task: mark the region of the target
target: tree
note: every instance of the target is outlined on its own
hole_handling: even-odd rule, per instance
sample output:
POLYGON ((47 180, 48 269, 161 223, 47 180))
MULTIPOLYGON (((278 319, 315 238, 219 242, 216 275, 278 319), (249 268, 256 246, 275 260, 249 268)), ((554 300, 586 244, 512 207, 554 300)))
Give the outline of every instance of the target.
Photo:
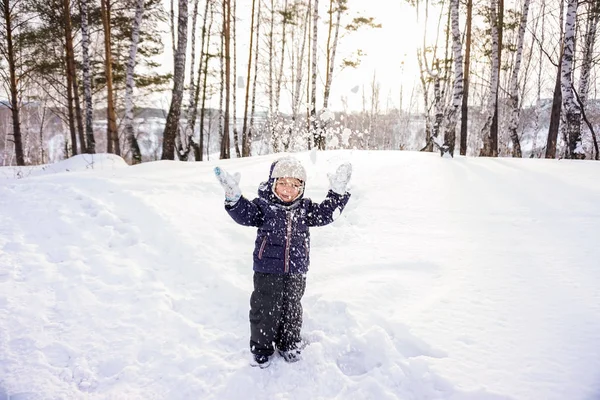
POLYGON ((246 79, 245 92, 244 111, 242 131, 242 156, 246 157, 250 156, 250 141, 247 122, 248 120, 248 112, 251 75, 254 33, 255 25, 255 14, 256 0, 252 0, 251 14, 250 37, 248 52, 248 61, 246 79))
POLYGON ((0 44, 0 51, 8 64, 8 77, 2 70, 2 78, 8 81, 10 97, 10 103, 9 107, 11 112, 13 128, 13 136, 17 166, 24 166, 25 162, 22 139, 21 130, 19 93, 18 82, 21 77, 18 71, 21 65, 18 55, 18 46, 15 46, 13 40, 18 29, 23 28, 26 22, 20 18, 22 12, 21 7, 24 4, 19 0, 0 0, 0 9, 3 18, 1 27, 4 34, 3 40, 0 44))
POLYGON ((67 93, 68 99, 69 121, 71 126, 72 144, 72 154, 77 154, 77 139, 75 135, 74 123, 77 123, 77 132, 79 140, 80 149, 80 153, 85 153, 86 149, 85 138, 83 128, 83 124, 81 106, 79 99, 79 87, 77 81, 77 77, 75 69, 75 55, 73 43, 73 37, 71 17, 71 0, 63 0, 62 2, 63 14, 62 12, 65 39, 67 81, 67 93), (75 110, 75 116, 72 115, 75 110))
POLYGON ((142 160, 141 152, 134 132, 133 123, 133 108, 134 76, 135 60, 137 52, 139 37, 139 32, 144 10, 144 0, 137 0, 135 16, 132 25, 132 35, 129 58, 127 65, 126 82, 125 107, 125 118, 124 122, 126 135, 131 149, 132 164, 139 164, 142 160))
POLYGON ((471 40, 472 42, 472 16, 473 0, 467 0, 466 32, 466 36, 464 68, 464 75, 463 80, 464 84, 461 111, 461 130, 460 153, 462 155, 466 155, 467 149, 468 125, 468 106, 469 98, 470 76, 471 40))
POLYGON ((565 22, 565 27, 564 50, 561 65, 561 89, 563 100, 563 106, 565 114, 567 140, 568 138, 566 157, 569 158, 581 159, 585 157, 582 146, 580 126, 581 116, 581 110, 575 100, 573 89, 572 74, 573 60, 575 49, 575 31, 577 20, 577 16, 578 0, 567 0, 567 12, 565 22))
POLYGON ((117 127, 114 101, 113 84, 112 56, 111 31, 111 0, 101 0, 101 11, 103 26, 104 38, 105 70, 107 101, 107 152, 120 155, 120 144, 117 127))
POLYGON ((314 0, 313 21, 312 51, 311 58, 311 84, 310 107, 310 122, 314 146, 321 150, 325 150, 325 139, 323 135, 319 130, 319 126, 316 111, 316 96, 317 74, 317 55, 318 33, 318 0, 314 0))
POLYGON ((90 43, 88 24, 88 0, 80 0, 81 27, 82 41, 82 56, 83 78, 83 87, 85 103, 85 120, 86 142, 86 152, 93 155, 95 152, 95 139, 93 129, 93 115, 92 92, 92 80, 90 70, 90 60, 89 41, 90 43))
POLYGON ((518 78, 520 70, 521 61, 529 8, 530 0, 524 0, 520 24, 519 25, 517 44, 517 52, 511 77, 509 93, 509 100, 512 113, 508 128, 513 147, 512 156, 520 158, 522 157, 520 142, 517 132, 517 128, 520 117, 521 106, 519 102, 519 95, 518 78))
POLYGON ((497 130, 494 137, 494 131, 493 126, 497 121, 497 113, 500 67, 500 30, 498 29, 499 21, 496 14, 498 7, 498 0, 490 0, 489 17, 491 29, 492 45, 492 50, 491 54, 492 60, 490 74, 490 91, 488 103, 487 115, 485 123, 482 129, 483 143, 483 147, 480 152, 480 156, 497 157, 498 153, 497 140, 497 130))
POLYGON ((450 0, 450 6, 452 37, 452 44, 454 63, 454 71, 455 73, 453 87, 452 103, 447 112, 444 139, 444 145, 442 149, 442 157, 446 151, 452 156, 454 155, 455 139, 455 130, 457 119, 458 110, 461 105, 463 92, 462 48, 459 25, 459 0, 450 0))
POLYGON ((184 82, 185 76, 185 69, 187 42, 187 27, 188 15, 187 0, 179 0, 178 9, 178 20, 177 45, 175 57, 172 97, 163 135, 163 150, 161 159, 166 160, 174 160, 175 150, 175 140, 179 127, 179 119, 183 97, 184 82))
POLYGON ((229 124, 230 110, 231 82, 230 84, 231 72, 231 51, 230 47, 231 43, 231 33, 230 29, 231 13, 231 7, 230 0, 223 0, 223 37, 224 43, 225 79, 224 77, 225 95, 224 125, 223 128, 220 159, 226 159, 230 158, 230 126, 229 124))

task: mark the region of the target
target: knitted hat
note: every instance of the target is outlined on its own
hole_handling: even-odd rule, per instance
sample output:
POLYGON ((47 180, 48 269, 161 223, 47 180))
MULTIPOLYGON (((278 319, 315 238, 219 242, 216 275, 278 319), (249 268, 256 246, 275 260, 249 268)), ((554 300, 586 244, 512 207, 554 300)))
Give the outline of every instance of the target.
POLYGON ((271 173, 271 178, 277 179, 278 178, 295 178, 303 182, 306 180, 306 172, 304 168, 300 162, 294 158, 289 156, 278 159, 274 164, 271 173))

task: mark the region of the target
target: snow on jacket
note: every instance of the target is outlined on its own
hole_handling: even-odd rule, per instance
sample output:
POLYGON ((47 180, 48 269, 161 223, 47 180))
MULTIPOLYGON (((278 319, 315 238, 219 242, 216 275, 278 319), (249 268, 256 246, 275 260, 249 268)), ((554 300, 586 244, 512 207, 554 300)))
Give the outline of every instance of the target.
POLYGON ((350 197, 348 191, 342 196, 330 190, 322 203, 315 203, 307 198, 303 198, 303 192, 292 203, 284 203, 273 193, 273 186, 276 179, 272 178, 270 173, 268 181, 261 184, 258 191, 258 197, 251 201, 243 196, 233 205, 226 205, 225 208, 231 217, 238 223, 245 226, 253 226, 258 228, 253 255, 253 269, 258 272, 282 274, 292 274, 307 273, 310 261, 310 238, 309 227, 328 225, 342 212, 350 197))

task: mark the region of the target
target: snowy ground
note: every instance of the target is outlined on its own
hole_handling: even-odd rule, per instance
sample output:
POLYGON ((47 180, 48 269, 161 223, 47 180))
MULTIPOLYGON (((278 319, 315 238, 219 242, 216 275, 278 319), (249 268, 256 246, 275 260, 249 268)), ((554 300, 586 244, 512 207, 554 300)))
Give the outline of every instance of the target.
POLYGON ((345 160, 353 162, 352 197, 345 212, 334 224, 312 230, 312 263, 304 302, 304 335, 310 342, 300 363, 287 364, 277 357, 269 369, 250 368, 248 312, 252 278, 251 261, 255 229, 236 226, 223 209, 223 193, 212 172, 214 165, 242 174, 242 190, 252 198, 276 155, 236 160, 200 163, 156 162, 128 168, 119 158, 97 155, 91 168, 89 156, 80 156, 57 165, 27 170, 0 168, 0 230, 0 400, 69 399, 305 399, 600 400, 600 162, 466 158, 446 159, 423 153, 347 151, 297 154, 308 169, 307 196, 322 200, 327 190, 326 173, 345 160))

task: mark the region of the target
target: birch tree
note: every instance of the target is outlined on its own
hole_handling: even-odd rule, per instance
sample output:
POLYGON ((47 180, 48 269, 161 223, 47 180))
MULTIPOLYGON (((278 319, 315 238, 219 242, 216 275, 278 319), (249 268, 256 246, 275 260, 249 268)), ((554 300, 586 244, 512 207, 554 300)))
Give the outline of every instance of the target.
POLYGON ((18 70, 19 66, 18 63, 17 48, 14 43, 13 40, 16 35, 16 31, 20 25, 25 23, 20 19, 22 2, 19 0, 0 0, 0 10, 2 13, 3 36, 3 41, 0 45, 0 51, 2 56, 6 58, 8 65, 8 75, 3 68, 1 73, 3 79, 7 80, 10 94, 10 107, 13 128, 12 132, 14 143, 16 161, 18 166, 24 166, 25 162, 22 139, 21 128, 19 96, 18 81, 19 77, 18 70))
POLYGON ((183 97, 187 42, 188 5, 186 0, 179 0, 178 7, 177 30, 177 43, 175 57, 172 97, 163 135, 163 149, 161 159, 166 160, 174 160, 175 152, 175 139, 179 129, 179 119, 181 112, 181 108, 183 97))
POLYGON ((318 12, 319 8, 318 3, 319 0, 314 0, 313 19, 313 34, 312 38, 311 79, 310 114, 310 121, 314 147, 315 146, 320 150, 325 150, 325 139, 319 127, 316 110, 317 76, 317 62, 318 34, 318 22, 319 16, 318 12))
POLYGON ((585 157, 582 146, 580 126, 581 116, 581 111, 575 100, 573 89, 572 74, 573 60, 575 48, 575 35, 577 19, 578 0, 567 0, 567 11, 565 21, 565 27, 564 50, 561 65, 561 87, 566 125, 565 127, 568 141, 567 145, 566 158, 572 158, 581 159, 585 157))
POLYGON ((125 112, 124 127, 125 125, 125 133, 129 143, 132 160, 132 164, 138 164, 142 162, 142 157, 138 142, 135 135, 133 124, 133 95, 135 83, 134 78, 135 60, 138 46, 140 26, 141 25, 144 9, 144 0, 137 0, 135 14, 132 25, 132 35, 130 47, 129 58, 127 65, 126 76, 125 112))
POLYGON ((253 45, 255 30, 255 14, 256 0, 252 0, 251 14, 250 37, 248 52, 248 60, 245 89, 244 112, 242 130, 242 156, 247 158, 250 154, 250 144, 247 121, 248 121, 248 113, 249 99, 251 76, 253 45))
POLYGON ((231 59, 230 42, 231 44, 230 29, 231 11, 230 0, 223 0, 223 35, 222 60, 224 57, 224 79, 222 83, 224 86, 224 100, 225 104, 223 118, 223 126, 220 159, 227 159, 231 158, 230 151, 230 95, 231 85, 230 81, 231 75, 231 59))
POLYGON ((80 0, 81 27, 82 45, 83 93, 84 91, 85 109, 85 123, 86 145, 86 152, 89 154, 95 154, 95 139, 93 129, 93 114, 92 91, 92 78, 90 70, 90 52, 89 48, 90 42, 90 37, 88 25, 88 0, 80 0))
MULTIPOLYGON (((563 59, 564 45, 564 26, 563 22, 564 6, 564 0, 560 0, 559 15, 559 24, 560 30, 558 47, 560 56, 557 64, 557 72, 555 82, 553 100, 551 112, 550 121, 547 138, 545 158, 549 158, 554 159, 556 156, 556 151, 561 112, 562 96, 561 84, 562 68, 562 63, 559 61, 563 59)), ((540 48, 542 48, 542 43, 540 43, 540 48)))
POLYGON ((461 105, 463 92, 463 83, 462 46, 459 25, 459 0, 450 0, 450 6, 452 37, 452 43, 454 67, 454 77, 452 101, 446 116, 446 121, 444 137, 444 144, 442 150, 442 157, 447 151, 452 157, 454 154, 456 122, 457 122, 458 112, 461 105))
MULTIPOLYGON (((579 106, 582 112, 580 115, 582 116, 586 113, 587 101, 589 93, 590 78, 593 62, 594 47, 596 42, 596 36, 597 28, 600 18, 600 4, 589 2, 587 10, 586 26, 584 35, 583 54, 578 93, 579 106)), ((595 146, 597 147, 596 137, 593 129, 590 125, 590 129, 595 146)), ((575 121, 575 129, 580 129, 581 125, 581 121, 575 121)), ((596 156, 598 156, 598 149, 596 149, 596 156)))
POLYGON ((497 110, 497 106, 500 68, 499 61, 499 40, 498 21, 496 12, 498 5, 497 0, 490 0, 489 15, 491 30, 492 48, 491 54, 490 87, 489 98, 487 108, 487 116, 482 130, 483 142, 483 147, 480 152, 480 156, 497 157, 497 136, 494 141, 492 129, 493 120, 497 110))
POLYGON ((463 81, 464 83, 461 110, 461 124, 460 155, 466 155, 467 149, 468 127, 468 106, 469 98, 470 76, 470 68, 472 33, 472 18, 473 0, 467 0, 466 30, 465 47, 464 74, 463 81))
POLYGON ((104 36, 104 47, 105 61, 104 59, 107 96, 107 152, 120 155, 120 144, 117 127, 114 102, 113 81, 112 58, 111 29, 111 0, 101 0, 101 12, 104 36))
MULTIPOLYGON (((75 70, 75 55, 73 43, 73 37, 71 17, 71 0, 63 0, 62 5, 63 11, 62 15, 65 40, 67 80, 67 87, 70 125, 76 124, 79 141, 79 152, 83 154, 86 150, 85 139, 83 129, 82 117, 76 71, 75 70), (72 114, 74 110, 75 115, 72 114)), ((76 132, 72 126, 72 154, 77 154, 77 139, 74 134, 76 132)))
POLYGON ((519 95, 518 78, 520 70, 523 48, 526 27, 527 23, 530 0, 524 0, 521 18, 518 33, 516 55, 510 83, 509 96, 509 105, 512 110, 508 128, 513 147, 511 156, 521 158, 522 156, 520 141, 517 133, 517 129, 520 117, 521 106, 519 100, 519 95))

